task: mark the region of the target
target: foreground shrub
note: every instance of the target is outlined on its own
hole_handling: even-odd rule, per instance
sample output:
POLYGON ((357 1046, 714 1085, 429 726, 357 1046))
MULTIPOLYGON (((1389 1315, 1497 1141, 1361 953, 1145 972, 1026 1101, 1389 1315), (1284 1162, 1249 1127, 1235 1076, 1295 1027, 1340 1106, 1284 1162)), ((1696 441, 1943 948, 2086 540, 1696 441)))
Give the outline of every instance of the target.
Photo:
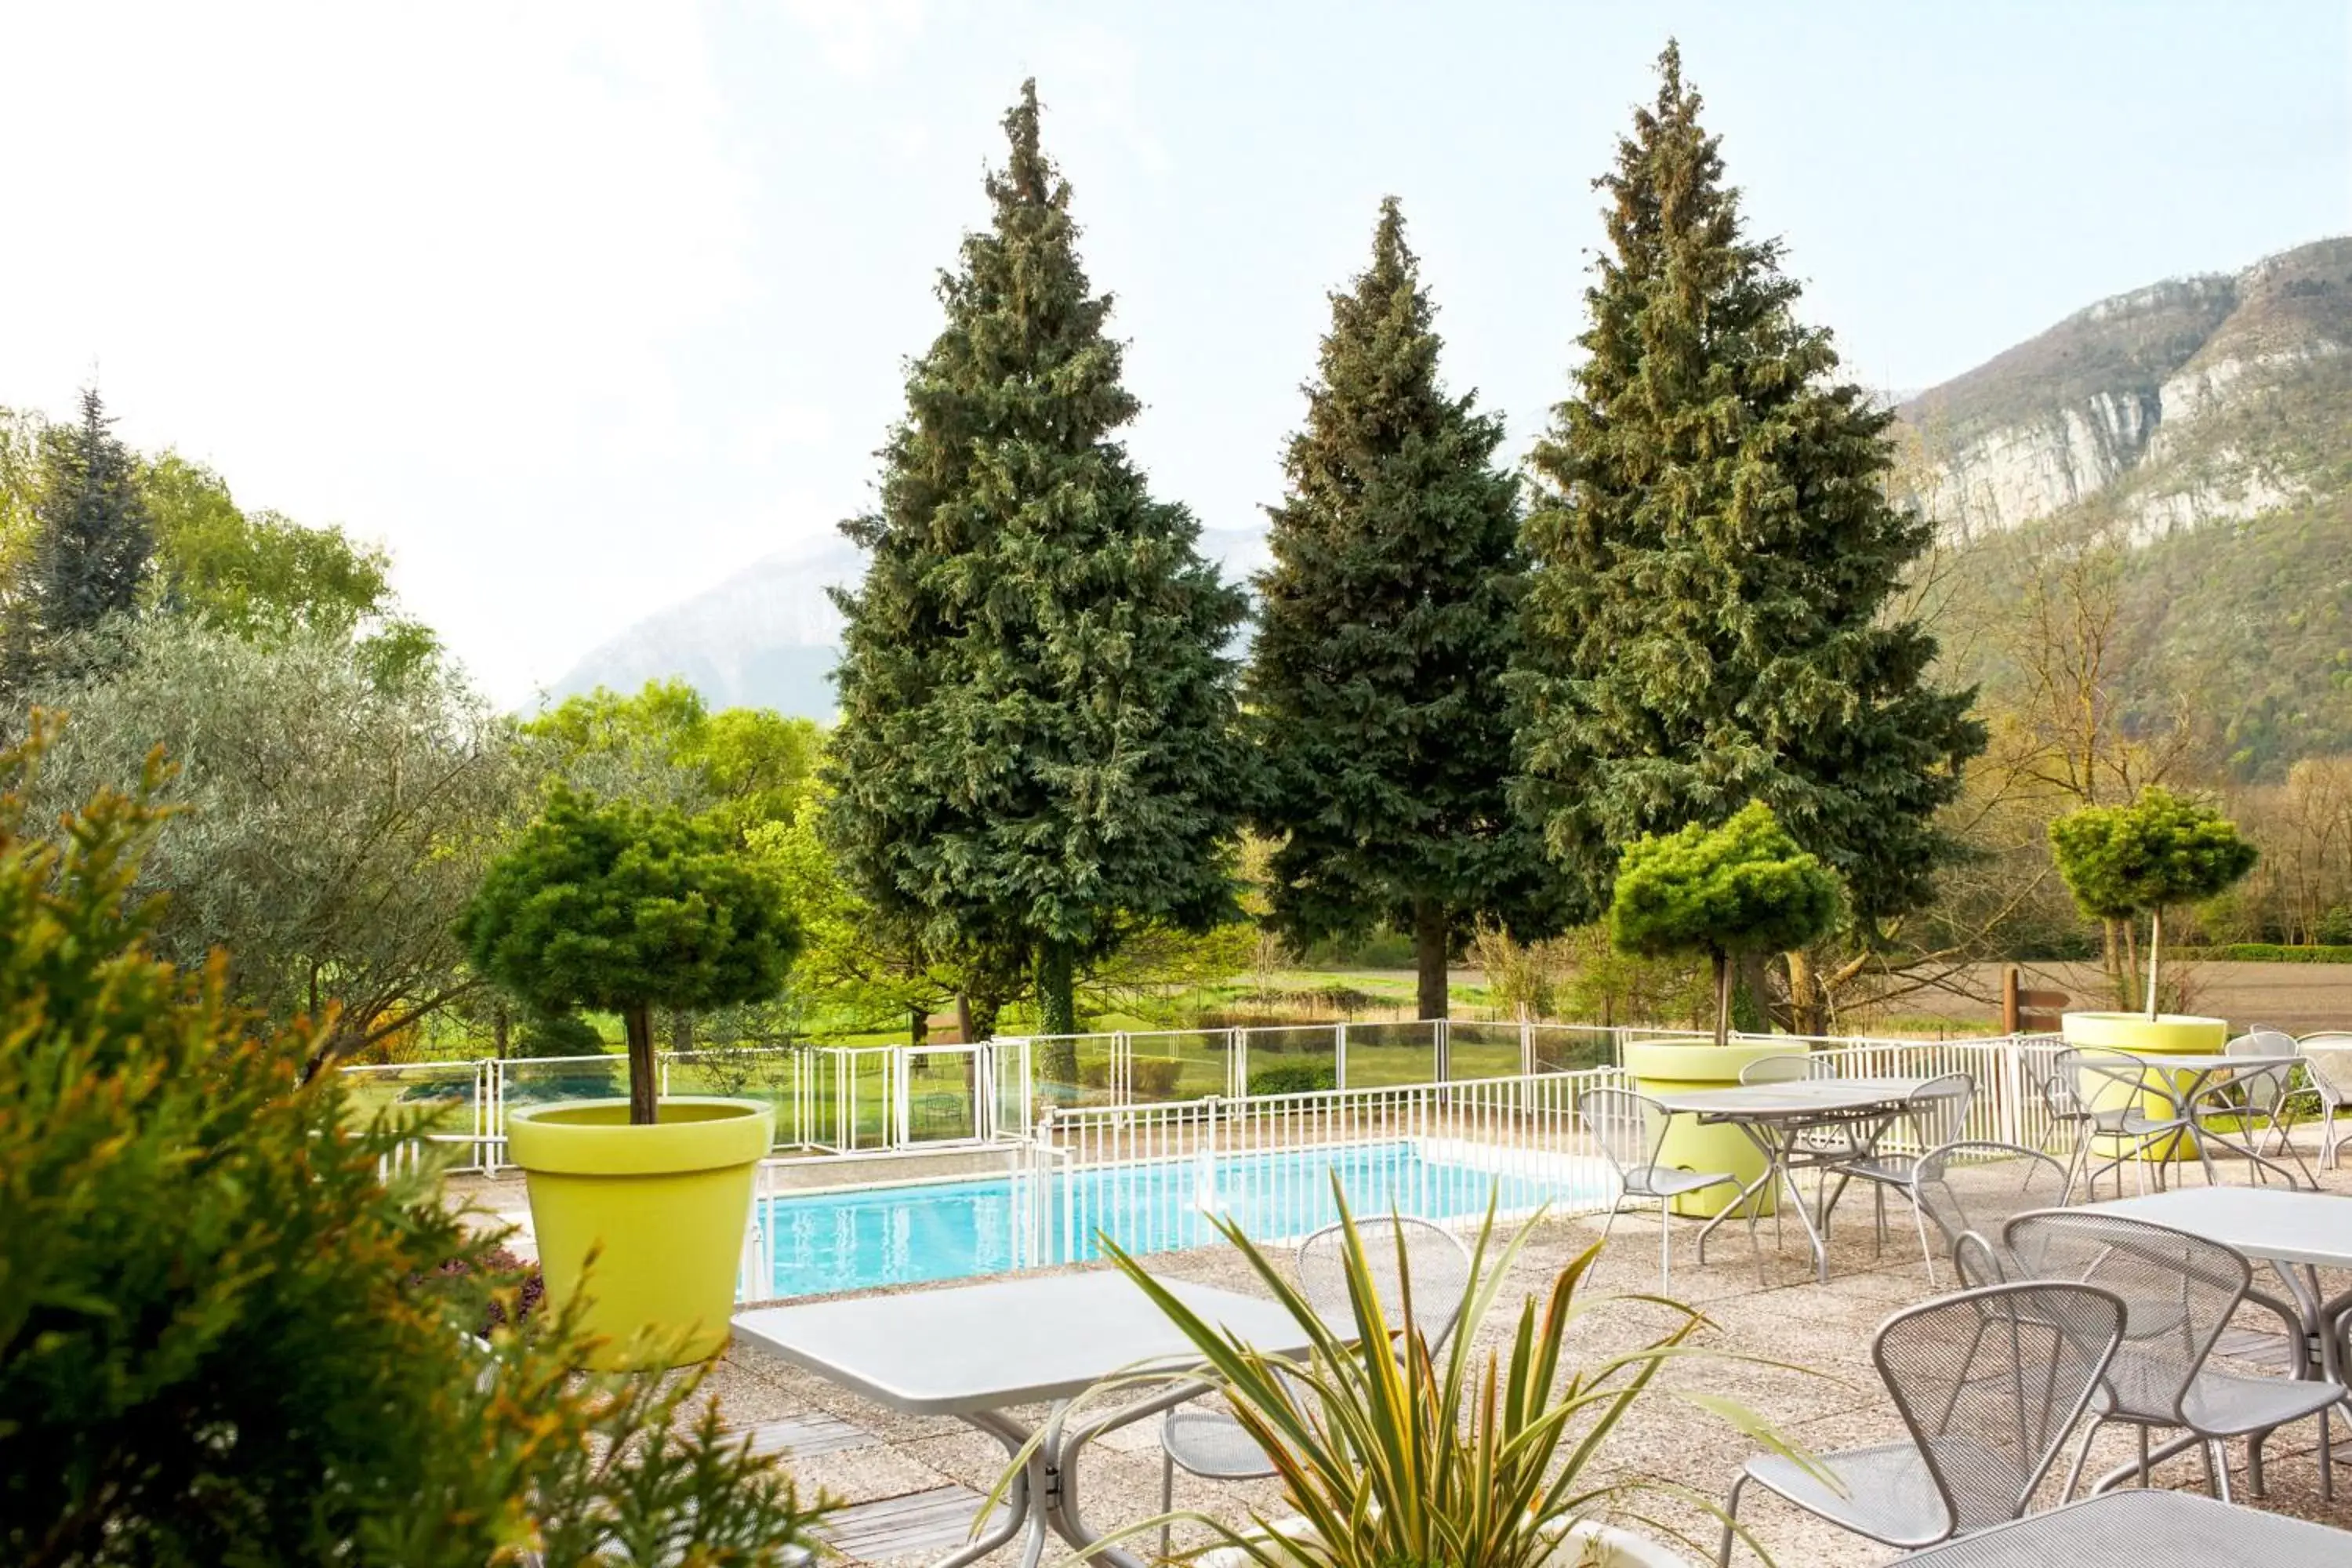
POLYGON ((326 1028, 265 1029, 226 1000, 226 961, 189 975, 152 956, 146 942, 159 911, 131 893, 160 821, 153 766, 140 795, 102 794, 47 834, 28 824, 26 787, 51 727, 37 721, 26 749, 0 753, 0 1560, 18 1568, 120 1564, 336 1563, 478 1568, 542 1552, 547 1563, 748 1565, 780 1563, 809 1521, 784 1477, 719 1431, 713 1410, 689 1422, 694 1382, 573 1378, 582 1343, 567 1321, 475 1339, 494 1242, 468 1236, 422 1181, 386 1188, 375 1173, 407 1131, 385 1118, 359 1128, 333 1071, 303 1080, 326 1028))

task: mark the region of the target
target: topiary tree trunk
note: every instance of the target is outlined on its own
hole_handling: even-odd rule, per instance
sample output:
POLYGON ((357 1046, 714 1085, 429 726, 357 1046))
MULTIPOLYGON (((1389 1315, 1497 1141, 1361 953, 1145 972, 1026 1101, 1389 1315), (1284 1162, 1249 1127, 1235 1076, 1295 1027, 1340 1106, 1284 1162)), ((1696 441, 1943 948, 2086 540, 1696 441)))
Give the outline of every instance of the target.
POLYGON ((650 1125, 657 1121, 657 1081, 651 1006, 637 1002, 622 1008, 629 1068, 630 1119, 632 1125, 650 1125))
POLYGON ((1732 969, 1729 953, 1719 948, 1710 950, 1715 994, 1714 1043, 1718 1048, 1727 1047, 1732 988, 1732 969))

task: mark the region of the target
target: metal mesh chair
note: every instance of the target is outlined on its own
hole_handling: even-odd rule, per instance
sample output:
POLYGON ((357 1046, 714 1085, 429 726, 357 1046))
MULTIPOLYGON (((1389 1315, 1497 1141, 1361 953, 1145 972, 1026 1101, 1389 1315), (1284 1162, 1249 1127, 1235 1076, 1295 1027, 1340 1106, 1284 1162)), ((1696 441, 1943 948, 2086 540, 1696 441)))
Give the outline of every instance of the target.
MULTIPOLYGON (((1604 1247, 1614 1220, 1627 1200, 1657 1202, 1661 1225, 1661 1292, 1670 1288, 1670 1228, 1667 1222, 1673 1199, 1722 1184, 1743 1185, 1738 1174, 1728 1172, 1695 1172, 1661 1163, 1660 1153, 1671 1117, 1656 1101, 1625 1089, 1591 1089, 1579 1096, 1577 1105, 1580 1118, 1618 1179, 1619 1186, 1606 1219, 1601 1238, 1604 1247)), ((1747 1219, 1754 1246, 1755 1205, 1751 1203, 1747 1219)))
MULTIPOLYGON (((1401 1332, 1406 1325, 1410 1300, 1412 1321, 1433 1349, 1443 1346, 1452 1334, 1469 1284, 1470 1252, 1456 1235, 1427 1220, 1392 1215, 1357 1225, 1385 1318, 1401 1332)), ((1347 1246, 1343 1228, 1334 1224, 1313 1233, 1301 1243, 1296 1258, 1300 1289, 1319 1317, 1336 1325, 1353 1326, 1352 1305, 1347 1277, 1347 1246)))
POLYGON ((2338 1110, 2352 1107, 2352 1033, 2327 1031, 2304 1037, 2298 1043, 2307 1082, 2320 1101, 2321 1165, 2333 1169, 2337 1163, 2339 1139, 2336 1120, 2338 1110))
POLYGON ((2126 1306, 2115 1293, 2096 1287, 2028 1281, 1962 1292, 1898 1312, 1881 1326, 1873 1344, 1874 1362, 1907 1429, 1908 1440, 1817 1457, 1809 1463, 1777 1454, 1751 1459, 1735 1482, 1726 1506, 1717 1563, 1728 1564, 1741 1492, 1750 1481, 1832 1523, 1891 1547, 1916 1549, 2020 1518, 2098 1387, 2124 1333, 2126 1306))
MULTIPOLYGON (((2097 1428, 2112 1421, 2139 1428, 2138 1462, 2103 1479, 2100 1490, 2136 1470, 2144 1485, 2153 1458, 2197 1447, 2204 1458, 2210 1489, 2228 1501, 2227 1438, 2249 1438, 2249 1474, 2258 1496, 2263 1489, 2261 1441, 2280 1426, 2324 1412, 2346 1395, 2342 1385, 2309 1376, 2307 1341, 2299 1316, 2283 1303, 2251 1290, 2251 1267, 2242 1256, 2220 1243, 2170 1228, 2104 1213, 2061 1211, 2024 1214, 2007 1222, 2004 1237, 2018 1266, 2041 1279, 2092 1284, 2113 1291, 2126 1305, 2126 1332, 2091 1407, 2092 1419, 2067 1478, 2066 1493, 2074 1490, 2097 1428), (2285 1322, 2295 1377, 2272 1378, 2221 1372, 2207 1365, 2214 1345, 2241 1305, 2249 1302, 2275 1313, 2285 1322), (2149 1453, 2149 1433, 2154 1428, 2179 1428, 2186 1435, 2157 1457, 2149 1453)), ((2333 1497, 2328 1422, 2320 1422, 2319 1459, 2323 1495, 2333 1497)))
MULTIPOLYGON (((2177 1112, 2151 1117, 2147 1109, 2151 1097, 2169 1103, 2170 1089, 2139 1057, 2102 1047, 2082 1046, 2062 1052, 2053 1068, 2075 1110, 2076 1142, 2069 1170, 2069 1194, 2075 1173, 2082 1173, 2087 1193, 2095 1198, 2097 1174, 2105 1169, 2116 1172, 2117 1196, 2121 1196, 2123 1165, 2133 1165, 2140 1192, 2147 1191, 2148 1163, 2138 1156, 2157 1144, 2178 1135, 2187 1123, 2177 1112), (2108 1139, 2111 1152, 2103 1164, 2092 1166, 2097 1139, 2108 1139)), ((2164 1172, 2159 1164, 2157 1175, 2160 1185, 2164 1172)))
MULTIPOLYGON (((1931 1078, 1906 1101, 1898 1123, 1903 1141, 1922 1152, 1948 1145, 1962 1136, 1975 1092, 1974 1077, 1963 1071, 1931 1078)), ((1837 1184, 1829 1202, 1832 1210, 1850 1181, 1863 1181, 1871 1186, 1874 1194, 1875 1237, 1882 1251, 1885 1229, 1885 1194, 1891 1188, 1908 1196, 1920 1155, 1875 1153, 1840 1163, 1836 1168, 1837 1184)), ((1934 1256, 1922 1222, 1918 1232, 1931 1287, 1935 1284, 1934 1256)))
POLYGON ((2011 1278, 2011 1262, 2001 1230, 2015 1215, 2063 1204, 2068 1173, 2063 1163, 2041 1152, 1991 1141, 1959 1141, 1932 1150, 1914 1163, 1910 1197, 1921 1224, 1934 1226, 1964 1288, 1999 1283, 2011 1278))
MULTIPOLYGON (((1742 1087, 1805 1081, 1823 1081, 1836 1078, 1834 1060, 1807 1052, 1789 1052, 1759 1058, 1743 1067, 1738 1079, 1742 1087)), ((1801 1152, 1804 1164, 1816 1168, 1824 1164, 1840 1163, 1859 1154, 1850 1125, 1834 1123, 1800 1131, 1793 1152, 1801 1152)), ((1774 1215, 1776 1247, 1780 1235, 1780 1214, 1776 1204, 1774 1215)))
MULTIPOLYGON (((2296 1066, 2288 1064, 2240 1069, 2200 1091, 2186 1109, 2201 1129, 2210 1121, 2219 1121, 2225 1147, 2233 1142, 2242 1146, 2253 1182, 2265 1185, 2273 1175, 2293 1186, 2316 1188, 2317 1183, 2289 1137, 2291 1121, 2285 1116, 2296 1066), (2293 1172, 2263 1153, 2275 1139, 2280 1152, 2294 1161, 2293 1172)), ((2233 1057, 2293 1057, 2298 1054, 2297 1041, 2282 1031, 2259 1026, 2226 1042, 2225 1054, 2233 1057)))
MULTIPOLYGON (((1394 1215, 1358 1220, 1356 1226, 1385 1320, 1399 1335, 1417 1328, 1433 1352, 1446 1342, 1457 1326, 1469 1282, 1470 1253, 1458 1236, 1425 1219, 1394 1215)), ((1162 1419, 1160 1436, 1163 1458, 1161 1513, 1171 1510, 1175 1469, 1216 1481, 1263 1479, 1276 1473, 1265 1453, 1234 1417, 1223 1411, 1193 1406, 1171 1409, 1162 1419)), ((1336 1222, 1311 1234, 1300 1244, 1295 1259, 1300 1289, 1319 1318, 1350 1332, 1356 1324, 1346 1277, 1347 1244, 1344 1226, 1336 1222)), ((1171 1535, 1163 1525, 1160 1555, 1167 1557, 1171 1535)))

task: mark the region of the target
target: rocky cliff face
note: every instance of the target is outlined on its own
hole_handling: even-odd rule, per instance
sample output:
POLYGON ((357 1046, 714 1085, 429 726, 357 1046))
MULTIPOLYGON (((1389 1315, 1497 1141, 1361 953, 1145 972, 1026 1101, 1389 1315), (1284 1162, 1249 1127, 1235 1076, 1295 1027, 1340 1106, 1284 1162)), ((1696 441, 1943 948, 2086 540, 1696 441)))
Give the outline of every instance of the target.
POLYGON ((2106 510, 2141 542, 2216 521, 2248 519, 2309 498, 2336 446, 2305 416, 2311 405, 2352 407, 2352 361, 2341 356, 2352 338, 2352 238, 2300 247, 2233 275, 2172 280, 2100 302, 1968 374, 1905 403, 1899 415, 1920 443, 1919 499, 1961 541, 2012 529, 2078 506, 2106 510))

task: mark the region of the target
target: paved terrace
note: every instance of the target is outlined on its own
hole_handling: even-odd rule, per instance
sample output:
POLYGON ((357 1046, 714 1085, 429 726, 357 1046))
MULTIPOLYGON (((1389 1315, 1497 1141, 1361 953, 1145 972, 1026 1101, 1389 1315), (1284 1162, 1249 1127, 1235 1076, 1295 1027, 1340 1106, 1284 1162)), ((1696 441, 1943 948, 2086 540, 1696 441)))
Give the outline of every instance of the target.
MULTIPOLYGON (((1774 1251, 1769 1220, 1759 1226, 1765 1278, 1761 1280, 1738 1226, 1726 1226, 1702 1270, 1690 1263, 1695 1222, 1676 1221, 1675 1292, 1710 1317, 1701 1340, 1739 1359, 1680 1362, 1659 1382, 1737 1398, 1798 1443, 1820 1452, 1901 1438, 1902 1429, 1868 1361, 1873 1331, 1887 1314, 1932 1295, 1900 1204, 1892 1205, 1886 1254, 1874 1257, 1866 1193, 1843 1208, 1829 1285, 1815 1284, 1799 1230, 1790 1223, 1784 1250, 1774 1251)), ((821 1489, 845 1503, 830 1531, 837 1550, 852 1563, 925 1563, 958 1545, 1004 1462, 1000 1446, 949 1417, 908 1417, 864 1402, 761 1352, 737 1346, 716 1366, 709 1385, 729 1422, 780 1454, 804 1489, 821 1489)), ((1646 1478, 1720 1499, 1753 1446, 1710 1415, 1662 1394, 1622 1427, 1606 1459, 1611 1478, 1646 1478)), ((1087 1514, 1101 1529, 1156 1513, 1160 1472, 1154 1419, 1111 1435, 1088 1452, 1082 1479, 1087 1514)), ((2324 1504, 2316 1489, 2315 1423, 2284 1429, 2265 1448, 2270 1496, 2259 1502, 2247 1493, 2241 1445, 2233 1447, 2239 1500, 2352 1529, 2352 1465, 2341 1468, 2339 1500, 2324 1504)), ((1741 1515, 1783 1568, 1831 1568, 1886 1563, 1897 1554, 1822 1525, 1760 1491, 1751 1491, 1741 1515)), ((1496 1345, 1511 1326, 1519 1296, 1545 1289, 1552 1274, 1599 1236, 1598 1217, 1547 1221, 1523 1256, 1479 1346, 1496 1345)), ((1599 1278, 1601 1292, 1655 1289, 1655 1215, 1631 1212, 1619 1218, 1599 1278)), ((1241 1523, 1250 1509, 1284 1511, 1275 1483, 1203 1483, 1178 1473, 1177 1504, 1241 1523)), ((1654 1307, 1619 1301, 1580 1321, 1571 1342, 1596 1353, 1644 1342, 1667 1321, 1654 1307)), ((1253 1285, 1240 1260, 1221 1248, 1156 1255, 1156 1271, 1246 1290, 1253 1285)), ((2279 1365, 2275 1318, 2249 1312, 2223 1350, 2279 1365)), ((1652 1497, 1643 1507, 1706 1543, 1693 1557, 1711 1562, 1716 1528, 1688 1501, 1652 1497)), ((2158 1484, 2201 1489, 2203 1470, 2192 1453, 2158 1468, 2158 1484)), ((2104 1433, 2093 1469, 2130 1458, 2128 1428, 2104 1433)), ((2352 1172, 2320 1173, 2329 1190, 2352 1194, 2352 1172)), ((1019 1541, 987 1562, 1016 1562, 1019 1541)), ((2331 1295, 2352 1281, 2325 1280, 2331 1295)), ((1756 1562, 1743 1546, 1734 1561, 1756 1562)))

